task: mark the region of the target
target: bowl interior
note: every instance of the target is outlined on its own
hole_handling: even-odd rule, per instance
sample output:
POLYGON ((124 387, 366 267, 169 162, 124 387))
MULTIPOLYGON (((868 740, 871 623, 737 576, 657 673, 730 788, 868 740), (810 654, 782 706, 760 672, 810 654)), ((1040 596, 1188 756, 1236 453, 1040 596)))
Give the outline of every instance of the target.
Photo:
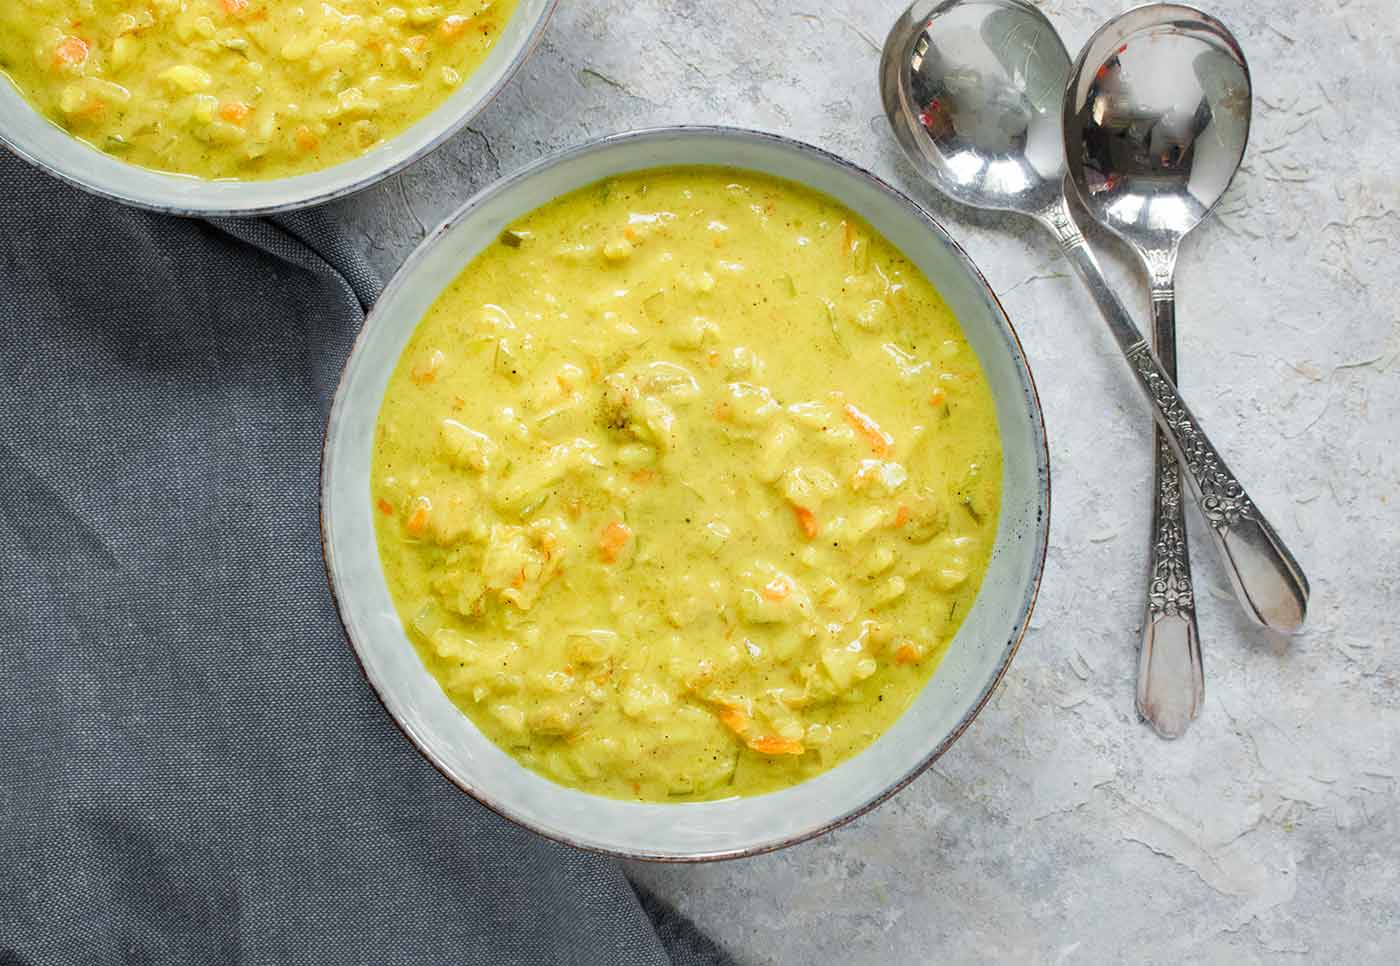
POLYGON ((0 140, 22 157, 81 188, 138 206, 180 214, 203 215, 252 215, 303 207, 324 202, 369 185, 415 160, 468 122, 495 96, 537 41, 557 0, 521 0, 485 61, 441 105, 406 130, 367 153, 326 169, 288 178, 259 181, 208 180, 159 172, 128 164, 85 144, 36 112, 8 80, 0 77, 0 140))
POLYGON ((1038 587, 1048 527, 1048 465, 1040 410, 1024 359, 1006 317, 972 264, 926 214, 864 172, 815 149, 776 137, 747 132, 695 128, 660 130, 606 139, 537 164, 483 192, 429 238, 397 274, 367 322, 344 374, 328 427, 323 483, 323 523, 327 564, 346 628, 374 687, 413 741, 446 774, 482 801, 528 827, 576 845, 641 858, 693 859, 722 857, 777 847, 822 831, 892 793, 953 741, 989 695, 1020 640, 1038 587), (375 546, 369 480, 374 427, 389 375, 419 319, 444 287, 515 218, 560 195, 608 176, 645 168, 681 164, 736 166, 798 181, 839 200, 866 219, 914 260, 954 310, 991 383, 1004 446, 1003 506, 997 542, 982 589, 941 666, 915 703, 872 747, 844 764, 800 785, 764 796, 707 803, 649 804, 616 801, 564 788, 523 768, 478 732, 426 670, 406 637, 384 581, 375 546))

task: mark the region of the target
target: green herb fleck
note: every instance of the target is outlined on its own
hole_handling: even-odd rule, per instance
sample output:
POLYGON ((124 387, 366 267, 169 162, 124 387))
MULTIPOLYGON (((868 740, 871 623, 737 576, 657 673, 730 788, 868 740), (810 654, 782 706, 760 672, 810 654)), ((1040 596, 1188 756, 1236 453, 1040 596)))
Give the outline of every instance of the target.
POLYGON ((850 351, 841 334, 834 304, 829 300, 823 300, 832 337, 842 354, 849 355, 850 351))

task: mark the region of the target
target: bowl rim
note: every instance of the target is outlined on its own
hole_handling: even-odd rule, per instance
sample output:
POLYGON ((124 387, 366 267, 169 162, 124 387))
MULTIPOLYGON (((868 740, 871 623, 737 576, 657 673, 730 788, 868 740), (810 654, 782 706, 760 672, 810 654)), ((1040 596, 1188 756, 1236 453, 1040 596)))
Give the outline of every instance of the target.
MULTIPOLYGON (((187 202, 166 204, 137 198, 98 179, 60 168, 22 145, 1 126, 0 143, 18 158, 66 184, 92 195, 143 210, 169 215, 194 218, 259 217, 296 211, 330 203, 357 193, 401 172, 435 150, 466 127, 497 98, 539 46, 560 0, 542 0, 544 5, 526 36, 493 84, 476 100, 449 122, 435 135, 403 157, 372 170, 356 180, 323 189, 313 188, 311 192, 284 202, 260 205, 198 205, 187 202)), ((120 163, 159 175, 218 183, 226 182, 145 168, 115 159, 120 163)), ((437 109, 414 122, 384 143, 391 144, 430 118, 437 109)), ((340 165, 334 165, 305 172, 303 176, 323 174, 340 165)), ((52 123, 36 111, 20 91, 20 96, 32 113, 42 121, 52 123)), ((262 179, 253 183, 264 184, 291 179, 262 179)), ((87 145, 92 151, 103 154, 98 148, 87 145)))
POLYGON ((689 864, 736 859, 766 854, 816 838, 862 816, 897 794, 935 763, 971 726, 1003 679, 1028 630, 1042 582, 1047 555, 1051 507, 1051 467, 1042 403, 1022 342, 998 296, 967 253, 923 206, 872 172, 825 149, 785 135, 736 126, 683 124, 632 129, 591 139, 537 159, 477 191, 427 234, 397 269, 357 333, 338 380, 323 431, 318 496, 321 548, 332 602, 346 640, 372 690, 393 723, 428 762, 452 784, 497 815, 544 838, 577 849, 614 858, 669 864, 689 864), (400 720, 362 656, 357 638, 347 622, 334 577, 332 541, 326 514, 331 462, 327 459, 331 429, 345 402, 346 375, 388 296, 408 284, 414 270, 443 237, 493 197, 553 166, 606 147, 676 137, 723 137, 739 141, 764 142, 813 157, 863 181, 894 200, 945 245, 982 288, 1000 320, 1023 382, 1022 388, 1029 405, 1037 482, 1035 497, 1039 508, 1035 529, 1031 578, 1021 601, 1019 615, 991 676, 953 729, 905 773, 870 794, 862 804, 824 822, 778 839, 738 848, 691 854, 662 854, 582 843, 559 831, 547 829, 518 816, 488 792, 452 772, 431 747, 400 720))

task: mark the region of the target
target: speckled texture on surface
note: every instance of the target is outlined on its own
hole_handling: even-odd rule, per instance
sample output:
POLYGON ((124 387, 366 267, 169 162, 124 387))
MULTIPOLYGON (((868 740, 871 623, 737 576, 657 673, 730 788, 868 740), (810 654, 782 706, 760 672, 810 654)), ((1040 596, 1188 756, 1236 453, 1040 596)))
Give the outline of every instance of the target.
MULTIPOLYGON (((1244 624, 1198 526, 1193 533, 1208 691, 1201 717, 1181 741, 1165 743, 1136 721, 1132 693, 1143 597, 1150 469, 1148 419, 1090 303, 1047 237, 1030 223, 958 210, 921 185, 899 155, 879 108, 876 47, 904 5, 894 0, 565 0, 540 49, 506 93, 453 142, 399 177, 336 206, 387 274, 430 226, 491 179, 547 153, 608 132, 673 122, 731 123, 791 134, 847 156, 901 186, 930 208, 983 269, 1023 337, 1045 404, 1054 468, 1053 535, 1040 604, 1019 657, 983 716, 935 767, 885 806, 831 835, 775 855, 703 867, 633 866, 631 873, 692 917, 748 964, 971 964, 1400 962, 1400 666, 1394 645, 1400 610, 1400 172, 1400 37, 1395 0, 1220 0, 1209 7, 1237 32, 1255 77, 1254 127, 1245 167, 1214 217, 1185 243, 1178 276, 1182 385, 1199 415, 1310 574, 1314 595, 1307 632, 1285 644, 1244 624)), ((1129 5, 1103 0, 1043 2, 1073 53, 1102 20, 1129 5)), ((1094 238, 1140 321, 1146 318, 1146 294, 1116 242, 1094 238)))

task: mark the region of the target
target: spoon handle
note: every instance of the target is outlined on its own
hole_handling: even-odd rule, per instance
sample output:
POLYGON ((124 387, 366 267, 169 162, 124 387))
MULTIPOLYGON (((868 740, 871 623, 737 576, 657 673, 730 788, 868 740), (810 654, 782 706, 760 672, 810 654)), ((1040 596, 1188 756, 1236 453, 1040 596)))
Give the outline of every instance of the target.
POLYGON ((1067 202, 1063 196, 1036 215, 1056 235, 1065 254, 1087 286, 1152 408, 1153 415, 1182 467, 1198 505, 1209 524, 1213 540, 1230 575, 1237 596, 1251 620, 1280 632, 1296 631, 1304 621, 1310 589, 1306 578, 1276 532, 1255 506, 1202 429, 1112 289, 1073 219, 1067 202))
MULTIPOLYGON (((1199 712, 1204 696, 1204 680, 1183 506, 1179 464, 1160 430, 1154 427, 1154 477, 1152 524, 1146 610, 1139 659, 1137 706, 1140 715, 1163 738, 1179 738, 1199 712)), ((1165 374, 1176 380, 1174 285, 1175 250, 1167 250, 1148 260, 1152 270, 1152 341, 1165 374)))

